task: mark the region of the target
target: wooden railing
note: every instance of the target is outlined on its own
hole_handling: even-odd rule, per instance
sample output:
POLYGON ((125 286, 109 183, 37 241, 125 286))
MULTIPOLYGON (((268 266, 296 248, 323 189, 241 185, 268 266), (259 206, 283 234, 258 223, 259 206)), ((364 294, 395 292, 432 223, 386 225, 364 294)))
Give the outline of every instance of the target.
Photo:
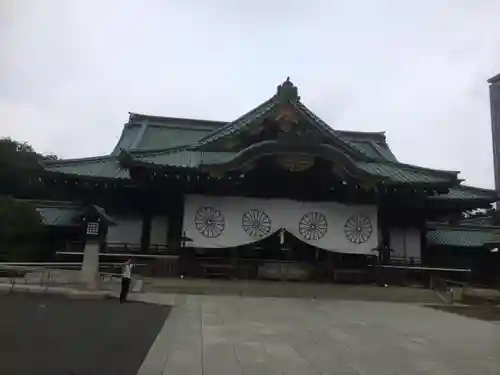
MULTIPOLYGON (((44 286, 45 287, 64 284, 79 284, 79 279, 76 273, 68 274, 68 279, 61 281, 60 279, 56 280, 54 274, 60 276, 60 273, 66 271, 77 271, 81 269, 82 263, 74 262, 69 263, 57 262, 44 263, 42 262, 34 262, 30 263, 26 262, 15 263, 11 262, 0 263, 0 278, 8 282, 13 289, 16 284, 44 286)), ((102 282, 110 281, 113 277, 119 277, 122 273, 112 272, 105 272, 102 268, 109 267, 121 267, 122 263, 101 263, 99 266, 100 270, 99 275, 102 282)), ((145 265, 137 264, 140 267, 145 265)))
POLYGON ((124 252, 136 253, 151 254, 169 254, 169 250, 168 246, 164 245, 150 244, 145 252, 143 252, 140 244, 135 244, 120 242, 107 242, 103 252, 116 252, 118 250, 124 252))
MULTIPOLYGON (((136 273, 146 276, 159 277, 179 277, 181 272, 181 267, 178 255, 133 253, 129 252, 102 252, 98 254, 102 258, 113 258, 121 261, 121 263, 116 263, 121 266, 125 260, 131 257, 142 265, 136 269, 136 273)), ((78 252, 60 251, 55 253, 60 256, 64 256, 83 257, 84 252, 78 252)))

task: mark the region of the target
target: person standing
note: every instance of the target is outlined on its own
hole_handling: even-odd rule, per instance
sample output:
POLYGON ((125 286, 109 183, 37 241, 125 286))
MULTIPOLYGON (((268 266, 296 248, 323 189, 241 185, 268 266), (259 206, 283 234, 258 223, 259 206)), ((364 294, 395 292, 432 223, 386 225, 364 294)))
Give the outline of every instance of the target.
POLYGON ((121 291, 120 296, 120 303, 124 303, 126 301, 128 293, 130 288, 131 282, 131 276, 133 265, 132 259, 130 258, 123 264, 122 269, 121 291))

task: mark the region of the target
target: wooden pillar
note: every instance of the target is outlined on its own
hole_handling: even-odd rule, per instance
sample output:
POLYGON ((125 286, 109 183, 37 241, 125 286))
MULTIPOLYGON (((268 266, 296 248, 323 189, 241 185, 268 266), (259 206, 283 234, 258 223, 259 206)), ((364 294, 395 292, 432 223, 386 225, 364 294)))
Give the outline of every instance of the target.
MULTIPOLYGON (((381 237, 379 244, 379 248, 385 248, 390 249, 390 221, 389 214, 385 211, 379 211, 378 219, 381 237)), ((385 252, 379 252, 378 257, 378 261, 380 265, 387 262, 391 259, 387 259, 388 257, 390 258, 390 254, 386 254, 385 252)))
MULTIPOLYGON (((183 243, 183 227, 184 205, 184 197, 182 194, 178 194, 171 197, 168 204, 168 215, 169 229, 167 235, 167 246, 169 254, 179 255, 179 271, 182 277, 189 271, 188 262, 188 255, 182 245, 183 243)), ((185 244, 189 247, 189 242, 185 244)))
POLYGON ((231 253, 231 259, 233 270, 232 274, 233 278, 237 278, 238 277, 237 268, 237 263, 238 265, 237 258, 237 248, 234 247, 230 249, 231 253))
MULTIPOLYGON (((169 228, 167 236, 167 242, 170 254, 179 254, 183 235, 183 225, 184 203, 184 199, 183 195, 178 195, 169 201, 168 206, 168 214, 169 228)), ((189 246, 189 242, 187 245, 189 246)))
POLYGON ((426 221, 424 217, 421 221, 420 226, 420 240, 421 252, 420 256, 421 264, 424 266, 430 266, 429 251, 427 245, 427 230, 426 221))
POLYGON ((147 253, 149 249, 150 243, 151 229, 152 217, 151 212, 147 211, 143 213, 142 218, 142 229, 140 242, 141 252, 143 253, 147 253))
POLYGON ((332 252, 328 251, 327 252, 327 261, 326 259, 327 267, 327 271, 326 273, 327 281, 330 282, 333 280, 333 256, 332 252))

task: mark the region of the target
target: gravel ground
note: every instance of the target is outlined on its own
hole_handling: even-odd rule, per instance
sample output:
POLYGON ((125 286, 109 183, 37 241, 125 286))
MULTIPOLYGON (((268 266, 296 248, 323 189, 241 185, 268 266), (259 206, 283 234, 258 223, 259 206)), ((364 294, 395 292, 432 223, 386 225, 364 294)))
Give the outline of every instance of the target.
POLYGON ((71 299, 55 296, 11 294, 0 296, 0 374, 17 375, 119 375, 135 375, 167 317, 169 312, 169 307, 132 302, 121 305, 115 300, 71 299))

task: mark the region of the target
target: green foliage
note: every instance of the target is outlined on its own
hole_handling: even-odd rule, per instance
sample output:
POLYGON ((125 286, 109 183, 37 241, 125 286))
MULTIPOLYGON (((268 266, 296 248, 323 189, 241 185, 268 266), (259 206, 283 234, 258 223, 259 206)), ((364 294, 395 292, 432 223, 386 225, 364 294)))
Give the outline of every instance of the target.
POLYGON ((34 206, 29 202, 5 197, 0 197, 0 258, 5 261, 23 261, 34 260, 38 257, 39 241, 44 231, 41 216, 34 206))
POLYGON ((53 160, 58 158, 54 155, 44 156, 35 152, 33 148, 29 144, 15 141, 9 138, 4 138, 0 140, 0 195, 10 195, 22 198, 29 198, 40 197, 45 195, 44 187, 39 180, 42 170, 40 163, 44 160, 53 160))

